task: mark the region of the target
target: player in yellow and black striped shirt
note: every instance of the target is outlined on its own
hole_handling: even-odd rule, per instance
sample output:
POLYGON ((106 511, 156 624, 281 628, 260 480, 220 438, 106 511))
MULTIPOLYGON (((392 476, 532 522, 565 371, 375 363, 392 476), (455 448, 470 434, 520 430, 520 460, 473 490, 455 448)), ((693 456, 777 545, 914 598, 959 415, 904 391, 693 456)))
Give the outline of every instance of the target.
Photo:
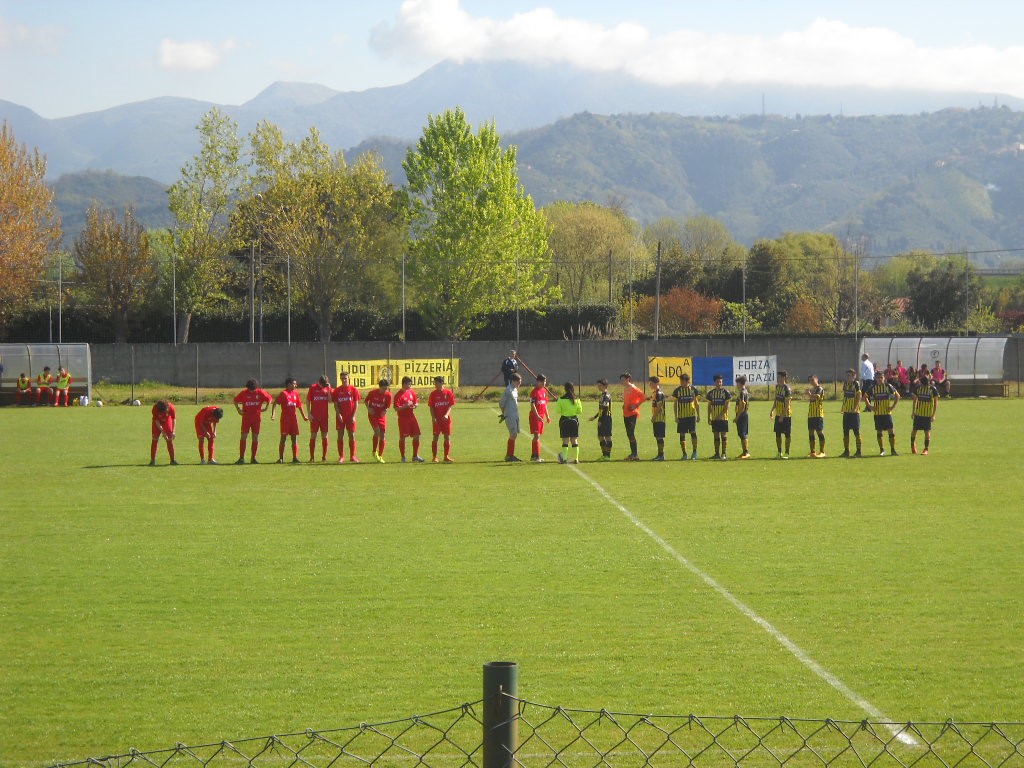
POLYGON ((728 416, 729 402, 732 396, 731 392, 723 387, 723 377, 720 373, 713 376, 714 387, 707 391, 705 397, 708 403, 708 422, 712 428, 715 451, 714 459, 727 460, 726 452, 729 423, 728 416))
POLYGON ((686 372, 679 375, 680 385, 672 392, 672 396, 676 401, 674 410, 677 423, 677 428, 682 454, 682 460, 687 460, 686 434, 692 435, 692 455, 688 456, 692 460, 697 460, 697 440, 696 425, 700 417, 700 391, 690 383, 690 377, 686 372))
POLYGON ((901 399, 899 393, 893 385, 886 382, 884 370, 877 370, 872 388, 865 395, 868 410, 873 411, 875 427, 880 457, 885 455, 883 444, 883 432, 888 432, 889 436, 890 453, 894 456, 898 455, 895 445, 895 434, 892 414, 901 399))
POLYGON ((775 388, 773 401, 768 418, 774 418, 774 427, 777 449, 777 459, 788 459, 791 443, 792 403, 792 390, 788 384, 788 371, 778 371, 778 382, 775 388))
POLYGON ((816 375, 811 375, 808 379, 809 386, 806 392, 808 399, 808 416, 807 420, 810 451, 807 457, 812 458, 825 457, 824 412, 824 405, 825 391, 816 375), (816 437, 820 447, 816 452, 816 437))
POLYGON ((612 444, 612 402, 611 395, 608 389, 609 385, 607 380, 602 378, 596 382, 599 389, 599 398, 597 411, 590 421, 597 420, 597 434, 602 453, 601 460, 606 461, 611 460, 612 444))
POLYGON ((667 398, 660 386, 660 379, 656 376, 650 376, 649 381, 652 388, 652 393, 650 397, 652 413, 651 417, 653 432, 657 446, 657 454, 653 461, 665 461, 664 451, 666 432, 666 420, 667 398))
POLYGON ((856 441, 856 452, 852 457, 862 457, 862 440, 860 432, 860 407, 862 399, 861 385, 857 378, 857 372, 852 368, 846 370, 846 380, 843 385, 843 398, 842 405, 844 440, 844 451, 842 456, 850 459, 850 432, 854 434, 856 441))
POLYGON ((916 384, 912 387, 913 405, 913 427, 911 437, 911 452, 916 454, 916 436, 918 431, 925 432, 923 455, 927 455, 929 450, 931 426, 936 416, 939 397, 939 392, 932 382, 929 374, 923 366, 916 384))

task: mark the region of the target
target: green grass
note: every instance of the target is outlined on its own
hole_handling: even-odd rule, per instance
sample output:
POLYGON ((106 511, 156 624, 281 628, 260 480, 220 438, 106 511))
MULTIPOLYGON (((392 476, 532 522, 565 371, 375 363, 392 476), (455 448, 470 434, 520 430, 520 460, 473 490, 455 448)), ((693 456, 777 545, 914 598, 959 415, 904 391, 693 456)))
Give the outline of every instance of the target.
MULTIPOLYGON (((149 408, 0 409, 2 492, 0 504, 0 766, 26 766, 98 755, 405 717, 479 699, 481 664, 495 659, 520 662, 520 695, 549 704, 662 713, 860 719, 867 716, 658 544, 591 483, 595 483, 678 553, 761 616, 862 697, 896 720, 1021 720, 1020 691, 1024 685, 1024 556, 1019 401, 942 402, 931 456, 907 456, 908 412, 898 413, 900 458, 729 462, 597 463, 593 424, 585 424, 580 469, 500 463, 505 435, 490 404, 456 406, 454 465, 199 466, 190 420, 197 406, 179 405, 178 467, 148 468, 149 408)), ((752 447, 756 458, 775 454, 765 403, 754 405, 752 447)), ((217 443, 221 462, 237 457, 237 418, 230 410, 217 443)), ((830 453, 840 451, 839 418, 832 404, 827 421, 830 453)), ((276 459, 276 424, 266 423, 261 457, 276 459)), ((641 455, 654 453, 647 425, 641 429, 641 455)), ((367 425, 360 421, 360 454, 369 458, 367 425)), ((616 424, 616 456, 625 454, 621 424, 616 424)), ((701 453, 708 454, 711 437, 703 426, 701 453)), ((807 444, 798 428, 793 455, 807 444)))

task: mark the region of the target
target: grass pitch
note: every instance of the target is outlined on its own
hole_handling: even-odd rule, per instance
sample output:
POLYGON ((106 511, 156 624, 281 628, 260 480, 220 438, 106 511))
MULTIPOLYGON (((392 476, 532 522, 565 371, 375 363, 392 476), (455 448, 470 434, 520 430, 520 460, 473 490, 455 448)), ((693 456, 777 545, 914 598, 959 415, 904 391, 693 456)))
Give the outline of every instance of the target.
MULTIPOLYGON (((598 463, 593 423, 584 423, 580 467, 561 466, 502 463, 505 435, 493 405, 460 404, 455 409, 454 466, 400 464, 393 434, 386 464, 236 467, 238 418, 229 408, 218 438, 219 467, 199 466, 191 422, 196 406, 179 405, 178 467, 148 467, 149 408, 3 409, 0 413, 0 519, 0 765, 31 766, 98 755, 385 720, 439 709, 480 698, 480 665, 491 660, 519 661, 521 696, 553 705, 676 714, 865 718, 864 701, 895 720, 1020 720, 1024 667, 1024 550, 1019 401, 942 402, 930 456, 909 456, 909 408, 897 411, 899 457, 776 461, 765 403, 754 403, 750 462, 598 463), (861 698, 852 702, 693 571, 713 580, 861 698)), ((831 403, 826 422, 830 454, 841 451, 838 405, 831 403)), ((276 423, 264 422, 263 462, 276 459, 276 423)), ((655 453, 648 424, 639 428, 642 457, 655 453)), ((799 409, 792 455, 807 452, 799 409)), ((360 454, 369 459, 369 431, 360 420, 360 454)), ((616 422, 616 457, 626 454, 622 425, 616 422)), ((710 432, 701 426, 701 454, 710 454, 710 432)), ((553 424, 544 446, 559 444, 553 424)))

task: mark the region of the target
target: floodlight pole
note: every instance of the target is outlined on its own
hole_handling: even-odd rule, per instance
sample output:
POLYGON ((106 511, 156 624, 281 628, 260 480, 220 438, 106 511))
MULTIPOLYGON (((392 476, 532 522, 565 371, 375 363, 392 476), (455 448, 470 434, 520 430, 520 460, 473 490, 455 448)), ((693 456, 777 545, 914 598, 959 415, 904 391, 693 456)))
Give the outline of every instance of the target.
POLYGON ((249 343, 255 343, 255 241, 250 241, 250 284, 249 288, 250 310, 249 339, 249 343))

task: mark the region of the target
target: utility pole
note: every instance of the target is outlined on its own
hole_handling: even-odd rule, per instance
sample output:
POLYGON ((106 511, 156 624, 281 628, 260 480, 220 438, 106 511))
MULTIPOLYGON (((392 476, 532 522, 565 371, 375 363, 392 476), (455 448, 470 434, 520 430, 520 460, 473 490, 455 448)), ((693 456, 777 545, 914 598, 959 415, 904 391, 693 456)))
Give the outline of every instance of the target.
POLYGON ((662 252, 661 241, 658 241, 657 246, 655 286, 656 301, 655 305, 654 332, 654 341, 657 342, 659 338, 660 328, 660 298, 661 270, 661 254, 662 252))

